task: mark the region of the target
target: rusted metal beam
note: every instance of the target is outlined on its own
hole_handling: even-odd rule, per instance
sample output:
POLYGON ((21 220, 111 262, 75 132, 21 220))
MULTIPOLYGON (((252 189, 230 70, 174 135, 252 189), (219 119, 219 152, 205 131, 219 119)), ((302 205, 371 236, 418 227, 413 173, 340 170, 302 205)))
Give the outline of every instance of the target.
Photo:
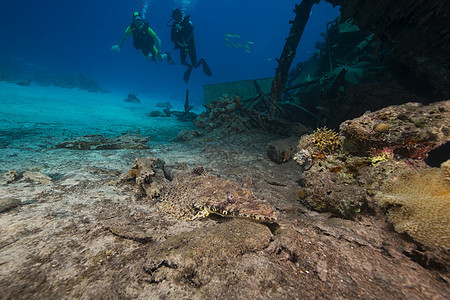
POLYGON ((283 91, 284 91, 288 77, 289 70, 293 60, 295 57, 297 48, 310 15, 311 11, 313 5, 320 2, 320 0, 303 0, 299 5, 295 5, 294 11, 296 15, 293 21, 289 21, 292 25, 281 55, 279 60, 277 60, 279 64, 276 70, 275 78, 272 83, 270 102, 272 103, 269 111, 271 117, 273 117, 274 112, 277 102, 281 100, 283 91))

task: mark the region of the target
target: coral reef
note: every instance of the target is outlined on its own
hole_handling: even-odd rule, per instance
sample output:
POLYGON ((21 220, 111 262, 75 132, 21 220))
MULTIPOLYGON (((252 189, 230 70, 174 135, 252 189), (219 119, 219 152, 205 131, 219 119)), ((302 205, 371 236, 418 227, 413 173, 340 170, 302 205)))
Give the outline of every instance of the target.
POLYGON ((373 197, 386 179, 403 171, 415 171, 426 168, 423 159, 431 149, 435 148, 449 140, 449 110, 450 100, 425 106, 415 103, 410 103, 398 106, 391 106, 373 113, 366 113, 362 117, 344 122, 341 126, 341 131, 339 135, 329 130, 321 129, 312 134, 302 136, 299 143, 298 150, 294 158, 303 169, 302 178, 302 193, 301 202, 312 209, 330 212, 337 216, 354 220, 362 211, 382 215, 384 212, 376 202, 373 197))
POLYGON ((224 96, 220 98, 209 102, 207 108, 206 112, 201 113, 195 121, 195 126, 202 128, 208 131, 219 131, 225 133, 239 133, 253 127, 247 117, 242 116, 239 112, 242 106, 241 100, 239 96, 232 97, 224 96))
POLYGON ((308 150, 304 149, 297 149, 299 150, 295 153, 293 158, 297 163, 299 165, 302 167, 302 172, 310 169, 313 163, 313 159, 311 155, 308 150))
POLYGON ((448 100, 426 105, 422 105, 418 103, 409 103, 397 106, 390 106, 374 112, 368 112, 358 118, 343 122, 340 126, 340 133, 345 139, 344 145, 345 150, 353 154, 366 156, 389 149, 399 156, 417 159, 423 159, 427 157, 428 152, 450 141, 450 100, 448 100))
POLYGON ((381 190, 375 197, 379 204, 384 207, 388 207, 388 213, 389 221, 393 223, 396 231, 400 233, 406 232, 417 241, 429 247, 442 247, 448 251, 450 248, 450 183, 448 180, 448 167, 450 160, 442 164, 441 168, 432 168, 411 172, 402 173, 392 178, 384 184, 381 190))
MULTIPOLYGON (((44 170, 57 171, 61 176, 50 185, 39 185, 20 180, 9 185, 0 185, 0 199, 19 199, 22 205, 0 214, 0 287, 2 298, 9 299, 118 299, 293 299, 337 298, 350 299, 370 299, 376 296, 383 299, 448 299, 448 251, 428 250, 398 234, 380 219, 364 216, 359 220, 351 221, 309 211, 296 201, 299 174, 294 162, 278 165, 265 158, 265 145, 272 139, 263 133, 252 133, 251 139, 248 134, 224 137, 220 144, 207 145, 211 150, 205 150, 205 143, 191 143, 180 148, 178 143, 151 149, 168 160, 181 164, 202 165, 222 176, 246 183, 259 197, 270 200, 282 214, 277 224, 266 225, 237 218, 221 218, 213 215, 209 218, 190 221, 179 220, 161 210, 158 199, 136 198, 130 189, 138 186, 137 177, 145 182, 150 177, 130 174, 129 180, 118 186, 107 185, 112 180, 117 180, 121 172, 128 173, 133 163, 127 164, 130 156, 137 157, 148 151, 106 151, 107 159, 98 152, 61 151, 56 158, 54 152, 35 151, 30 163, 45 162, 44 170), (179 151, 191 145, 189 157, 179 151)), ((8 163, 3 168, 21 170, 17 156, 1 158, 8 163)), ((155 167, 152 182, 166 177, 162 173, 166 168, 155 167)), ((378 163, 381 167, 395 161, 390 159, 378 163)), ((144 163, 139 163, 144 174, 144 163)), ((372 177, 360 175, 360 179, 372 177)))
POLYGON ((310 153, 315 157, 322 157, 326 154, 332 153, 340 149, 341 145, 341 138, 338 133, 325 127, 319 128, 309 135, 304 135, 301 139, 298 147, 301 149, 309 149, 310 153))
POLYGON ((308 207, 315 210, 331 212, 333 215, 348 219, 355 219, 356 215, 367 208, 368 204, 368 196, 366 192, 358 183, 357 179, 344 172, 338 172, 328 169, 324 169, 317 164, 303 174, 302 179, 304 186, 303 190, 306 194, 306 197, 300 200, 308 207))

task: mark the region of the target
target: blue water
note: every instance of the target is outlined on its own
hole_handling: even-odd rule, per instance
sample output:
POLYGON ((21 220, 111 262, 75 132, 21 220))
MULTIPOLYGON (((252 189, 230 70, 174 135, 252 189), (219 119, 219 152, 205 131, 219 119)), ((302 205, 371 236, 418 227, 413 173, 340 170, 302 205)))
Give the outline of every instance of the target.
MULTIPOLYGON (((165 96, 169 99, 184 99, 185 89, 189 87, 192 102, 203 102, 203 85, 208 84, 273 76, 277 65, 275 58, 279 57, 290 28, 289 20, 294 18, 293 7, 301 1, 287 0, 251 0, 229 0, 225 1, 209 0, 91 1, 50 0, 36 1, 0 1, 0 69, 26 76, 38 72, 50 73, 63 72, 84 74, 96 80, 104 87, 113 91, 149 93, 165 96), (184 83, 182 76, 186 68, 180 64, 179 53, 173 49, 173 44, 170 40, 170 28, 166 25, 172 10, 177 7, 184 8, 194 24, 198 57, 206 57, 213 73, 213 77, 206 77, 200 68, 193 72, 188 85, 184 83), (133 48, 131 37, 127 40, 119 53, 112 51, 109 47, 118 43, 126 27, 131 23, 133 11, 141 11, 145 2, 149 3, 146 19, 162 41, 162 49, 170 51, 177 65, 172 67, 165 62, 157 64, 147 60, 133 48), (251 53, 245 52, 243 48, 230 48, 225 45, 225 33, 239 35, 237 42, 243 44, 249 41, 255 43, 250 48, 251 53)), ((295 62, 305 60, 315 51, 314 46, 316 41, 323 40, 320 33, 325 31, 325 24, 338 16, 339 10, 326 3, 322 2, 314 7, 298 49, 295 62)))

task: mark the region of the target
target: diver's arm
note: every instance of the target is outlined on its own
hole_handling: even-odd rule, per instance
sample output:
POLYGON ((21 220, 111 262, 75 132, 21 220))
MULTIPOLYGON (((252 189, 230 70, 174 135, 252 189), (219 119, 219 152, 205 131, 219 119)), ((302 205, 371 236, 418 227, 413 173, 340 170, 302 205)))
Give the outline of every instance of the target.
POLYGON ((119 44, 112 46, 111 49, 116 51, 120 51, 120 49, 125 41, 131 33, 131 31, 130 27, 128 27, 120 41, 119 44))
POLYGON ((155 32, 149 27, 148 28, 148 33, 151 38, 155 41, 157 50, 160 52, 161 52, 161 41, 155 32))
POLYGON ((185 41, 190 41, 193 37, 194 35, 193 30, 194 32, 194 27, 191 21, 188 21, 186 25, 185 26, 185 38, 184 36, 185 41))
POLYGON ((129 35, 126 33, 125 33, 120 41, 118 45, 120 46, 118 47, 122 47, 122 46, 127 38, 128 38, 129 35))
POLYGON ((156 47, 159 52, 161 52, 161 42, 160 38, 156 35, 155 35, 154 39, 156 43, 156 47))

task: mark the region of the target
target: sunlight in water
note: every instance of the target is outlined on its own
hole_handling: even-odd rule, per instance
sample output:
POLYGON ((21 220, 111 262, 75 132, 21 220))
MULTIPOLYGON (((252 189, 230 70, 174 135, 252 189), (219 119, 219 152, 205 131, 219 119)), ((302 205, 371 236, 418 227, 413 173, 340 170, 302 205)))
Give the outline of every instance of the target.
POLYGON ((197 0, 175 0, 176 4, 182 11, 186 11, 192 9, 195 4, 196 4, 197 0))

